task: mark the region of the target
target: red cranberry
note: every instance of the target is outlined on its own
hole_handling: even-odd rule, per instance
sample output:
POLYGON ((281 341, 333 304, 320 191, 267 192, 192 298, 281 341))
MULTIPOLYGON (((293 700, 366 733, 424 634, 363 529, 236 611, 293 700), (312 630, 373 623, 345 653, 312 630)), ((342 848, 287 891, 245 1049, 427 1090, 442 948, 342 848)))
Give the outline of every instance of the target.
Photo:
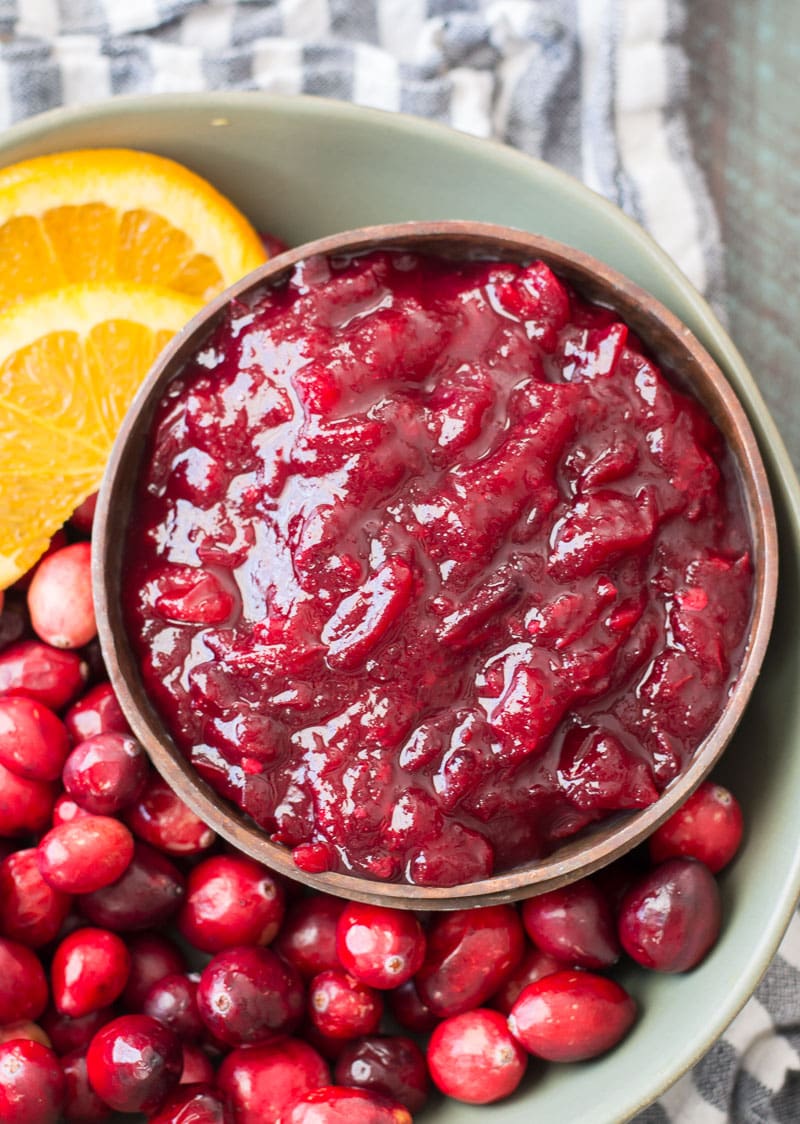
POLYGON ((81 535, 90 536, 92 531, 98 496, 98 492, 94 492, 89 496, 75 509, 70 518, 70 526, 81 535))
POLYGON ((116 882, 128 867, 133 856, 133 839, 127 828, 117 820, 106 816, 91 816, 72 820, 50 830, 39 843, 37 854, 39 868, 45 881, 54 888, 66 893, 87 894, 116 882))
POLYGON ((697 965, 716 942, 721 926, 721 900, 716 880, 705 865, 692 859, 673 858, 655 867, 632 886, 623 900, 618 921, 620 938, 624 949, 636 962, 645 967, 664 972, 684 972, 697 965))
POLYGON ((347 1121, 351 1124, 412 1124, 411 1115, 404 1106, 371 1091, 337 1086, 328 1086, 307 1093, 297 1100, 285 1117, 286 1124, 337 1124, 341 1121, 347 1121))
POLYGON ((93 687, 65 713, 64 722, 73 744, 78 744, 98 734, 112 732, 127 734, 131 732, 112 687, 110 683, 100 683, 93 687))
POLYGON ((137 799, 148 778, 149 764, 140 743, 130 735, 116 732, 107 732, 95 735, 76 746, 69 755, 64 766, 62 779, 65 790, 85 810, 98 815, 113 815, 137 799))
POLYGON ((523 929, 514 907, 500 905, 460 911, 440 915, 435 918, 428 932, 426 959, 415 980, 420 999, 440 1018, 462 1013, 483 1003, 498 990, 520 962, 525 946, 523 929))
POLYGON ((497 1011, 479 1008, 446 1019, 434 1030, 428 1046, 427 1057, 430 1074, 438 1088, 448 1096, 472 1104, 487 1104, 509 1096, 518 1086, 525 1072, 527 1059, 524 1051, 511 1035, 504 1017, 497 1011))
POLYGON ((214 1084, 215 1080, 214 1068, 208 1055, 202 1047, 192 1042, 182 1041, 183 1063, 180 1084, 184 1085, 201 1083, 214 1084))
POLYGON ((52 1051, 32 1040, 19 1039, 0 1045, 0 1119, 5 1124, 58 1124, 65 1097, 66 1089, 64 1074, 58 1059, 52 1051))
POLYGON ((393 1099, 404 1105, 413 1113, 420 1111, 428 1099, 429 1087, 428 1073, 424 1054, 412 1039, 401 1036, 372 1036, 362 1038, 347 1044, 337 1060, 334 1072, 335 1083, 345 1086, 364 1088, 393 1099))
POLYGON ((309 978, 327 969, 340 967, 337 951, 336 933, 338 920, 345 904, 339 899, 321 893, 294 902, 290 907, 273 946, 276 951, 295 966, 304 978, 309 978))
POLYGON ((537 980, 562 969, 564 965, 560 960, 536 948, 527 951, 519 965, 505 983, 491 998, 492 1006, 507 1016, 510 1012, 514 1003, 524 988, 537 980))
POLYGON ((40 960, 34 952, 26 946, 9 939, 0 938, 0 1025, 21 1020, 36 1021, 46 1008, 48 996, 48 985, 40 960))
POLYGON ((156 848, 173 855, 194 855, 206 850, 213 844, 216 838, 215 832, 183 802, 161 778, 153 774, 135 802, 127 809, 125 817, 127 824, 137 836, 156 848))
POLYGON ((145 998, 152 985, 166 976, 175 973, 182 973, 186 967, 184 957, 175 943, 160 934, 144 932, 130 936, 127 942, 131 960, 131 967, 128 981, 122 995, 122 1001, 127 1010, 140 1013, 145 998))
POLYGON ((418 1034, 425 1034, 431 1032, 441 1019, 431 1011, 419 996, 415 982, 411 980, 396 989, 388 993, 390 1008, 395 1019, 404 1028, 418 1034))
POLYGON ((582 879, 574 883, 523 901, 521 912, 523 924, 530 938, 538 948, 563 962, 576 966, 594 969, 608 967, 617 961, 621 951, 610 906, 598 888, 589 879, 582 879))
POLYGON ((728 864, 738 851, 743 833, 743 819, 740 805, 729 790, 718 784, 707 781, 700 785, 684 804, 649 837, 649 849, 652 862, 657 863, 673 857, 694 858, 704 863, 715 874, 728 864))
POLYGON ((157 1112, 148 1118, 148 1124, 230 1124, 231 1120, 230 1115, 220 1094, 212 1086, 213 1082, 182 1085, 170 1095, 157 1112))
POLYGON ((111 1118, 111 1110, 90 1086, 88 1078, 85 1049, 78 1049, 61 1058, 61 1062, 66 1082, 66 1095, 63 1113, 66 1124, 103 1124, 111 1118))
POLYGON ((173 1032, 155 1020, 143 1015, 125 1015, 110 1022, 95 1035, 87 1051, 87 1067, 90 1086, 110 1107, 120 1112, 154 1112, 178 1083, 182 1064, 182 1055, 179 1040, 173 1032))
POLYGON ((58 711, 74 700, 82 690, 88 678, 88 667, 75 652, 62 651, 37 641, 22 641, 0 653, 0 696, 4 695, 28 697, 44 704, 54 711, 58 711))
POLYGON ((630 1029, 636 1017, 636 1003, 621 986, 608 978, 586 971, 564 970, 543 978, 525 988, 513 1007, 507 1022, 511 1033, 529 1052, 550 1061, 569 1062, 579 1061, 600 1055, 616 1045, 630 1029))
POLYGON ((357 979, 375 988, 387 989, 397 986, 411 979, 422 965, 425 955, 425 935, 417 918, 410 912, 353 902, 345 908, 339 919, 337 930, 337 950, 342 966, 357 979))
POLYGON ((217 1076, 217 1085, 233 1110, 236 1124, 263 1124, 267 1121, 283 1121, 285 1113, 304 1093, 327 1084, 330 1078, 328 1066, 315 1050, 304 1042, 289 1038, 266 1045, 233 1050, 223 1061, 217 1076))
POLYGON ((30 635, 29 619, 24 601, 17 598, 13 598, 6 595, 4 602, 0 606, 0 652, 30 635))
POLYGON ((26 779, 18 776, 0 764, 0 836, 11 837, 30 834, 37 834, 46 828, 49 824, 57 792, 55 785, 49 782, 26 779))
POLYGON ((260 864, 244 856, 222 855, 209 858, 199 863, 189 875, 186 900, 178 918, 178 926, 185 939, 203 951, 214 952, 244 944, 266 945, 275 937, 284 914, 284 896, 282 888, 268 870, 260 864))
POLYGON ((83 1016, 75 1018, 59 1013, 52 1005, 46 1011, 40 1020, 41 1024, 51 1041, 52 1047, 58 1055, 62 1055, 76 1051, 85 1050, 98 1030, 112 1020, 117 1013, 113 1007, 104 1008, 83 1016))
POLYGON ((63 792, 56 800, 52 812, 52 827, 57 827, 62 824, 72 822, 73 820, 90 817, 92 813, 87 811, 78 804, 69 796, 63 792))
POLYGON ((141 1009, 143 1013, 155 1018, 169 1027, 183 1040, 201 1039, 204 1035, 206 1027, 200 1016, 197 1004, 197 983, 186 974, 176 973, 167 975, 152 985, 144 999, 141 1009))
POLYGON ((71 906, 71 897, 52 888, 42 878, 37 861, 37 852, 34 847, 12 853, 0 863, 0 929, 7 937, 33 948, 38 948, 49 943, 56 938, 71 906))
POLYGON ((377 1029, 383 1013, 383 1000, 378 992, 339 969, 330 969, 319 974, 310 982, 308 1009, 313 1024, 324 1034, 334 1038, 353 1038, 374 1033, 377 1029))
POLYGON ((167 858, 145 844, 136 842, 131 863, 117 881, 83 897, 80 904, 82 913, 93 924, 119 932, 132 932, 153 927, 170 919, 181 906, 185 891, 185 882, 182 874, 167 858))
POLYGON ((304 1005, 303 987, 296 970, 267 948, 254 946, 234 948, 218 953, 202 971, 197 992, 197 1002, 201 1017, 213 1035, 222 1042, 233 1046, 261 1044, 293 1030, 300 1022, 304 1005))
POLYGON ((73 1018, 78 1018, 108 1006, 120 996, 126 984, 130 968, 130 956, 120 937, 106 930, 94 928, 80 928, 61 941, 54 954, 51 969, 53 1001, 57 1011, 73 1018))
POLYGON ((38 567, 29 587, 27 597, 32 626, 39 637, 56 648, 69 649, 81 647, 93 639, 97 632, 92 595, 91 570, 91 545, 85 541, 66 546, 43 559, 38 567))
POLYGON ((13 696, 0 698, 0 763, 19 776, 41 781, 54 781, 60 776, 62 767, 69 751, 69 740, 65 724, 44 704, 33 699, 13 696))

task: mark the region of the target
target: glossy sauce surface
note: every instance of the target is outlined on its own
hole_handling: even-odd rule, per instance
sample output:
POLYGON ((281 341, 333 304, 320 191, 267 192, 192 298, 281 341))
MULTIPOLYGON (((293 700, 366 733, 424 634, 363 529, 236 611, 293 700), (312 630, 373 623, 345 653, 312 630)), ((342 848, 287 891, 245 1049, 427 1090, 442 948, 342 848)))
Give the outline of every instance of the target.
POLYGON ((478 878, 546 852, 594 820, 651 803, 682 767, 718 717, 733 682, 751 612, 752 570, 738 484, 721 436, 698 404, 673 388, 614 313, 578 298, 543 265, 461 264, 388 252, 298 265, 289 283, 236 304, 171 386, 157 413, 129 534, 124 589, 127 622, 147 686, 176 742, 214 787, 237 803, 306 869, 342 869, 377 878, 444 886, 478 878))

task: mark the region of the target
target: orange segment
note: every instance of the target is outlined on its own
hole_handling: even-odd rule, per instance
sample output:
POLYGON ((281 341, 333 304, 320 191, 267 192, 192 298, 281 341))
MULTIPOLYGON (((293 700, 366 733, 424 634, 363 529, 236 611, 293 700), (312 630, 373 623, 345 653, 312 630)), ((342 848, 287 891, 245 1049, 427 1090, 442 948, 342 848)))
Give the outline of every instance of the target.
POLYGON ((119 423, 148 369, 168 338, 183 326, 202 306, 197 299, 155 286, 118 282, 69 285, 20 302, 0 313, 0 590, 13 583, 45 550, 50 538, 80 502, 97 489, 119 423))
POLYGON ((242 214, 205 180, 173 161, 148 153, 124 149, 97 149, 51 154, 0 170, 0 305, 65 283, 92 280, 129 280, 168 286, 206 300, 266 260, 266 255, 257 233, 242 214))

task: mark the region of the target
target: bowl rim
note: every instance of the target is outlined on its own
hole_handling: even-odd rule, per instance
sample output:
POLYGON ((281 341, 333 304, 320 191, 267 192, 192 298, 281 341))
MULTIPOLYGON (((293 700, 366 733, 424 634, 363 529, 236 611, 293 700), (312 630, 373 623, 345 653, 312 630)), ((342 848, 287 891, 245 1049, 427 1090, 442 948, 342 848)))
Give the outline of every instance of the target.
MULTIPOLYGON (((385 224, 348 231, 311 241, 275 257, 212 299, 167 346, 145 379, 123 423, 108 462, 95 516, 94 587, 100 641, 111 680, 130 725, 157 767, 181 798, 222 836, 264 864, 315 889, 350 899, 405 908, 446 909, 513 901, 558 887, 601 868, 642 841, 700 784, 721 755, 742 716, 765 655, 775 606, 778 556, 775 516, 765 470, 748 417, 726 377, 699 341, 666 306, 622 274, 592 256, 553 239, 496 224, 454 220, 385 224), (756 558, 753 621, 740 669, 721 716, 699 745, 690 763, 649 807, 601 823, 596 830, 556 850, 551 856, 484 879, 449 887, 422 887, 403 883, 381 882, 357 875, 333 872, 310 874, 297 869, 287 848, 275 844, 234 805, 217 794, 194 770, 173 743, 144 690, 126 638, 118 594, 123 515, 131 516, 123 498, 133 465, 131 443, 143 442, 164 389, 233 299, 285 277, 296 263, 314 255, 359 252, 378 245, 402 248, 424 240, 433 252, 451 239, 504 245, 526 261, 540 256, 563 275, 573 269, 603 281, 615 302, 638 305, 691 355, 719 395, 726 420, 730 418, 734 443, 726 433, 744 483, 746 507, 756 558), (593 836, 603 834, 603 841, 592 843, 593 836)), ((629 307, 620 314, 631 323, 629 307)))

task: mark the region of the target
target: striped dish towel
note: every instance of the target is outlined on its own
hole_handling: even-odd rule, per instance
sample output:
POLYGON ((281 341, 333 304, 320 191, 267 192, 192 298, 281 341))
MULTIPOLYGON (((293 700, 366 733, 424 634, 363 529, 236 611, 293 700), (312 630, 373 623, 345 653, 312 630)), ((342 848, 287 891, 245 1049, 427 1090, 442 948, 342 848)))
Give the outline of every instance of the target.
MULTIPOLYGON (((683 113, 687 66, 679 44, 685 11, 680 0, 240 0, 0 0, 0 127, 55 106, 95 102, 117 94, 225 89, 314 94, 429 117, 478 136, 495 137, 561 167, 616 203, 647 228, 696 285, 719 307, 723 292, 719 228, 706 188, 693 159, 683 113)), ((796 917, 776 958, 752 1000, 695 1069, 636 1119, 640 1124, 796 1124, 800 1118, 800 922, 796 917)))

